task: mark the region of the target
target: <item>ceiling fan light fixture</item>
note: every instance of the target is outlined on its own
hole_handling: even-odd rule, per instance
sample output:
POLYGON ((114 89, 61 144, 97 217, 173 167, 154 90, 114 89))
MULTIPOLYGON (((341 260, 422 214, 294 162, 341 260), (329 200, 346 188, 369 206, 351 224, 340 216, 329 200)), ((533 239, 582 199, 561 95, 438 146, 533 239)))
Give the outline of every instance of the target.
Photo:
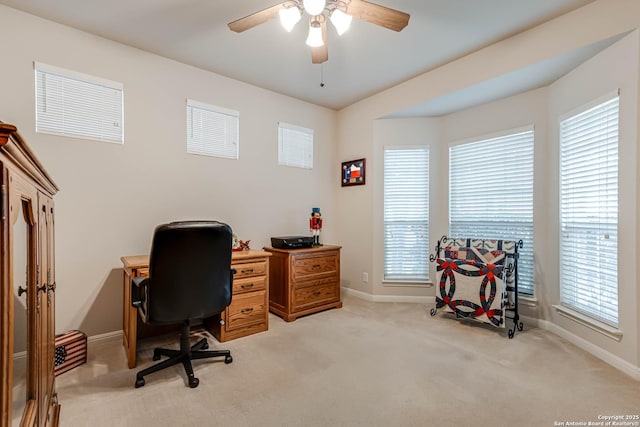
POLYGON ((326 5, 326 0, 303 0, 303 6, 305 11, 311 16, 315 16, 320 15, 323 11, 326 5))
POLYGON ((322 33, 322 29, 317 21, 311 21, 309 28, 308 38, 307 36, 306 44, 311 47, 320 47, 324 45, 322 33))
POLYGON ((287 32, 291 32, 295 25, 299 22, 301 18, 301 13, 297 6, 293 6, 286 8, 281 8, 279 11, 279 15, 281 24, 287 32))
POLYGON ((345 13, 339 9, 335 8, 329 17, 338 34, 341 35, 349 29, 352 20, 352 16, 345 13))
POLYGON ((243 32, 272 19, 279 15, 281 23, 287 32, 291 32, 303 16, 309 15, 309 30, 306 44, 312 47, 311 52, 311 63, 316 64, 322 64, 328 60, 327 35, 327 20, 331 20, 338 34, 341 35, 348 30, 354 18, 364 21, 398 32, 407 26, 409 22, 410 14, 376 4, 371 0, 279 0, 282 2, 228 23, 229 29, 237 33, 243 32))

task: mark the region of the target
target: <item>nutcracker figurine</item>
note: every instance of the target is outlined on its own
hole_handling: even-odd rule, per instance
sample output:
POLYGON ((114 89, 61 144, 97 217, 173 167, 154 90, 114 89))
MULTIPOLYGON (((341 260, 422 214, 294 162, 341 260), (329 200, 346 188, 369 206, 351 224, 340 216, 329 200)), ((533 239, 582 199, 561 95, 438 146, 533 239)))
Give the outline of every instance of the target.
POLYGON ((313 244, 315 246, 321 246, 319 239, 320 232, 322 228, 322 220, 320 210, 320 208, 312 208, 311 217, 309 221, 310 223, 310 230, 312 233, 314 241, 313 244))

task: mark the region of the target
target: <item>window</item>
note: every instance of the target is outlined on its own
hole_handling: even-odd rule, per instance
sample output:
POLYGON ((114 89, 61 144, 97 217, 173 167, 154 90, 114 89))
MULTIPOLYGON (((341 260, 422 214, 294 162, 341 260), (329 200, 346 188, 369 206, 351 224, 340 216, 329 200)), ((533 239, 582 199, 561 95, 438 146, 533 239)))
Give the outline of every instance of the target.
POLYGON ((281 122, 278 122, 278 159, 279 165, 309 169, 313 169, 313 155, 314 131, 309 129, 281 122))
POLYGON ((428 281, 429 255, 429 151, 427 146, 408 147, 384 147, 384 205, 383 210, 384 232, 384 279, 392 281, 428 281))
POLYGON ((587 107, 577 114, 560 120, 560 298, 561 304, 615 327, 618 323, 617 263, 618 221, 618 131, 619 97, 615 97, 603 103, 587 107))
POLYGON ((520 294, 533 295, 534 291, 533 236, 533 183, 534 133, 532 128, 525 130, 515 130, 504 136, 470 142, 451 146, 449 150, 449 233, 451 237, 462 237, 511 240, 523 240, 524 247, 519 250, 520 256, 518 263, 518 290, 520 294))
POLYGON ((232 159, 238 159, 239 155, 239 112, 187 99, 187 153, 211 156, 232 159))
POLYGON ((117 143, 124 143, 123 122, 123 84, 39 63, 34 63, 36 85, 36 132, 117 143))

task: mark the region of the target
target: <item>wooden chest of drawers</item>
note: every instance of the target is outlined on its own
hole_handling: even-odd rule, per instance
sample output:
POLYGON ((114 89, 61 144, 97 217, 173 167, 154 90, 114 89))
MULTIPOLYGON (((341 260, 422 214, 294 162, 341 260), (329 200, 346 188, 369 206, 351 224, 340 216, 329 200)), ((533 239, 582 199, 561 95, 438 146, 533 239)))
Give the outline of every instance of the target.
POLYGON ((270 254, 263 252, 250 251, 246 252, 235 252, 232 261, 232 267, 237 270, 234 276, 232 302, 219 317, 211 319, 205 323, 207 327, 220 342, 224 342, 241 337, 268 330, 269 258, 270 254))
POLYGON ((322 246, 310 248, 289 250, 266 247, 265 251, 272 253, 269 282, 269 310, 281 317, 286 321, 293 321, 298 317, 314 313, 331 308, 339 308, 343 306, 340 297, 340 246, 322 246))

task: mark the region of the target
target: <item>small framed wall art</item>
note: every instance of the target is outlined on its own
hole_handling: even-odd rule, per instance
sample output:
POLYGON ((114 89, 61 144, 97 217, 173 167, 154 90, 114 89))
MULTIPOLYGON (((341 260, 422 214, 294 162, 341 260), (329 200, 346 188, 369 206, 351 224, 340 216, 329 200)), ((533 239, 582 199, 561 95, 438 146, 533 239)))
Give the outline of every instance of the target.
POLYGON ((366 159, 362 158, 357 160, 347 161, 342 163, 341 174, 341 184, 343 187, 347 186, 364 185, 366 176, 366 159))

